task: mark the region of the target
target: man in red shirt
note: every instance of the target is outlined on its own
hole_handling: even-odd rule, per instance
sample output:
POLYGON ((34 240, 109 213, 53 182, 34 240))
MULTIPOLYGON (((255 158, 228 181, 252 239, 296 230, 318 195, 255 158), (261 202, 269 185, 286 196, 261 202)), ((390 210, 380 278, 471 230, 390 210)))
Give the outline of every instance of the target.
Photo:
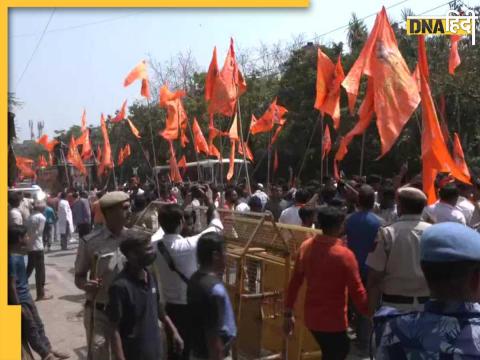
POLYGON ((368 311, 367 294, 360 277, 358 265, 355 256, 340 238, 344 228, 345 214, 339 208, 327 207, 319 210, 318 221, 324 235, 318 235, 303 242, 297 255, 294 269, 287 292, 285 302, 285 331, 287 335, 292 333, 295 321, 293 311, 298 292, 304 280, 306 280, 306 288, 304 308, 304 318, 305 326, 309 329, 321 348, 323 360, 341 360, 347 357, 349 350, 349 341, 346 330, 348 326, 347 311, 348 296, 350 297, 360 313, 367 315, 368 311))

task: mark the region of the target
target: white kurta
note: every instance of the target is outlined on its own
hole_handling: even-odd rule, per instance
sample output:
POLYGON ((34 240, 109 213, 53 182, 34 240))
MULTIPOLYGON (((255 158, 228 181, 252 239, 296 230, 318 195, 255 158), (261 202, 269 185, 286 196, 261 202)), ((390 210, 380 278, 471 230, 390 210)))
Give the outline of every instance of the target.
POLYGON ((67 200, 63 199, 59 201, 58 208, 58 225, 60 233, 61 234, 65 234, 66 232, 67 226, 67 222, 70 229, 70 233, 73 233, 74 230, 73 226, 73 222, 72 213, 70 206, 67 200))

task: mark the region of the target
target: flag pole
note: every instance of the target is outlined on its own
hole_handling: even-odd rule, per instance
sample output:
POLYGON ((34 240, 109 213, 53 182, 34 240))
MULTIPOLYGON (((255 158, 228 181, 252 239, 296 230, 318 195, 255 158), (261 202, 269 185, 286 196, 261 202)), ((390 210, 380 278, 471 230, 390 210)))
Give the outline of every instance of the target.
POLYGON ((320 131, 321 147, 321 151, 322 151, 321 155, 320 178, 320 183, 322 187, 323 185, 324 171, 324 154, 326 155, 324 151, 324 125, 323 116, 321 112, 320 111, 318 119, 320 120, 320 125, 321 129, 320 131))
POLYGON ((365 142, 365 136, 366 130, 365 130, 362 135, 361 152, 360 163, 359 176, 361 177, 363 174, 364 156, 365 142))
MULTIPOLYGON (((148 121, 149 124, 150 136, 152 150, 154 165, 152 168, 152 174, 154 178, 155 183, 157 187, 157 195, 160 200, 160 190, 159 186, 158 177, 155 169, 157 165, 155 149, 153 136, 153 132, 152 121, 148 121)), ((147 106, 149 110, 151 106, 149 98, 147 96, 147 106)))
POLYGON ((272 139, 272 130, 270 130, 268 134, 267 153, 267 189, 270 189, 270 181, 271 163, 271 159, 272 147, 271 143, 272 139))
POLYGON ((65 170, 65 174, 67 179, 67 184, 70 189, 71 185, 70 178, 68 172, 68 168, 65 155, 64 152, 64 150, 62 146, 62 143, 60 143, 60 148, 63 162, 65 170))
MULTIPOLYGON (((240 174, 243 168, 244 164, 243 161, 240 165, 240 169, 238 173, 237 174, 236 178, 236 182, 237 184, 240 177, 240 174)), ((245 139, 245 144, 249 145, 248 144, 251 132, 250 129, 250 125, 249 128, 246 140, 245 139)), ((246 151, 246 146, 244 146, 244 150, 246 151)), ((253 177, 253 172, 252 175, 253 177)))
POLYGON ((316 121, 310 138, 304 155, 302 160, 300 168, 298 174, 297 179, 300 179, 301 174, 303 170, 305 163, 307 154, 312 142, 317 128, 320 121, 320 114, 316 121))
POLYGON ((187 118, 187 121, 188 127, 192 141, 192 144, 196 160, 197 164, 197 181, 202 181, 203 179, 203 177, 201 173, 198 154, 196 150, 195 144, 195 140, 192 128, 190 123, 187 118))
MULTIPOLYGON (((248 166, 246 159, 246 151, 247 153, 246 147, 244 141, 243 135, 242 116, 241 118, 240 104, 239 97, 237 100, 237 109, 238 117, 240 132, 240 140, 242 144, 243 161, 245 168, 246 173, 247 189, 250 195, 252 193, 249 175, 248 166)), ((238 92, 238 85, 237 87, 237 94, 238 92)))

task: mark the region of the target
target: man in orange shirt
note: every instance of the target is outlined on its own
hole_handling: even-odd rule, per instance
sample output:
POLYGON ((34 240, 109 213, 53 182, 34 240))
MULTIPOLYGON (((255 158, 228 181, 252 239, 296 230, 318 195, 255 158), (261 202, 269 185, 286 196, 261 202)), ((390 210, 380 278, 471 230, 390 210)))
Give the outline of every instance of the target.
POLYGON ((345 215, 342 210, 332 207, 326 207, 319 210, 318 221, 324 235, 318 235, 303 242, 297 255, 294 269, 287 292, 285 302, 285 323, 284 329, 287 335, 291 334, 294 328, 295 320, 293 311, 298 292, 304 280, 306 280, 306 289, 304 309, 305 326, 309 329, 321 348, 323 360, 341 360, 347 357, 349 350, 349 341, 346 330, 348 326, 347 311, 348 296, 350 297, 360 313, 367 315, 368 311, 367 294, 360 277, 358 265, 355 256, 340 238, 343 232, 345 215))

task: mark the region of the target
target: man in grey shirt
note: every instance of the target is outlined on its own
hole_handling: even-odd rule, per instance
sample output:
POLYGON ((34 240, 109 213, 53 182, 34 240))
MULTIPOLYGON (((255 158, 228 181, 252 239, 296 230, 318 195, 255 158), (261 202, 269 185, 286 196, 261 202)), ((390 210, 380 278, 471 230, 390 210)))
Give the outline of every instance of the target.
POLYGON ((88 200, 88 196, 86 192, 82 191, 79 198, 77 193, 73 195, 76 200, 72 205, 72 209, 73 221, 76 228, 78 232, 80 238, 82 238, 86 235, 90 233, 91 229, 91 213, 90 204, 88 200))

